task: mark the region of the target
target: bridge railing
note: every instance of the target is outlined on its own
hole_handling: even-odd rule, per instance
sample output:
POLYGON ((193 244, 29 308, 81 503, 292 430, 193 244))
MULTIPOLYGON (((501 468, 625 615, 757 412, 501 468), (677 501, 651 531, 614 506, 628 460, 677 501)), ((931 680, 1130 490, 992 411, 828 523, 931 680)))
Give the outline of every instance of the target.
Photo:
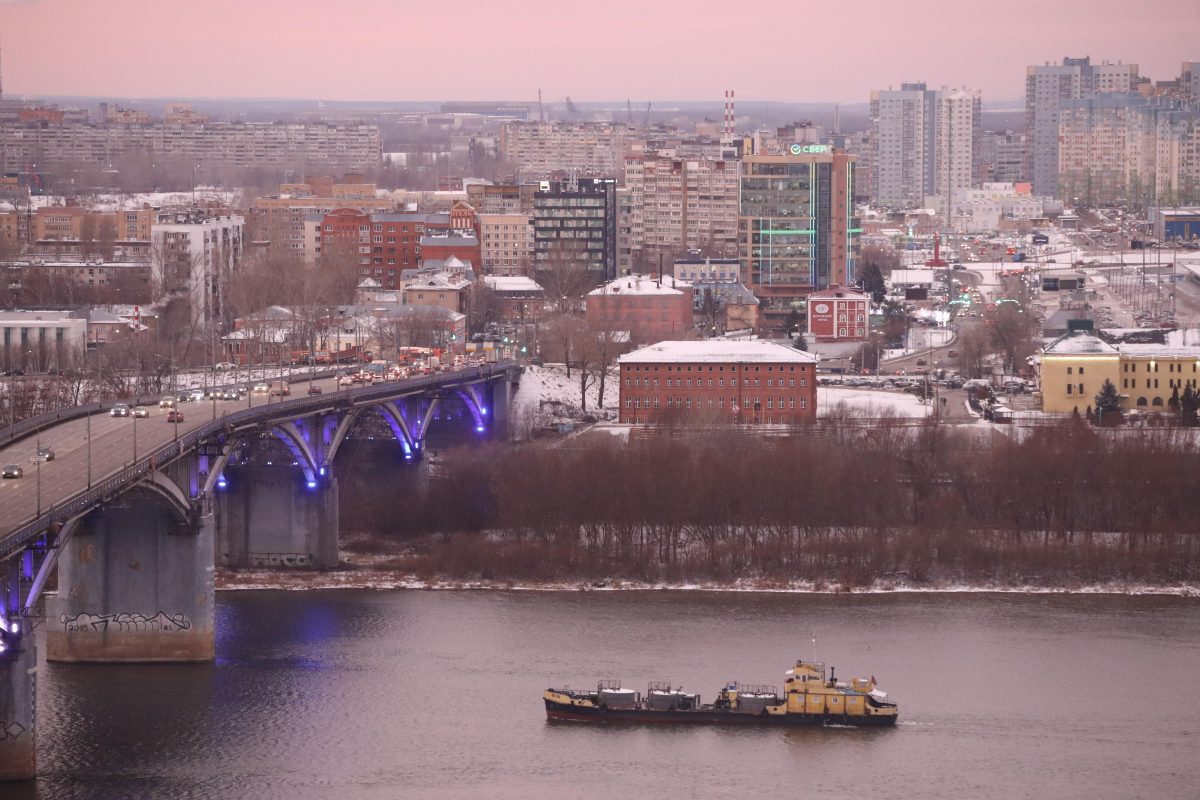
POLYGON ((349 401, 353 404, 399 396, 433 387, 452 386, 497 377, 517 365, 515 361, 502 361, 481 366, 346 389, 339 392, 270 402, 226 414, 191 431, 170 442, 151 451, 130 466, 63 501, 54 504, 44 513, 0 538, 0 559, 23 548, 26 544, 54 525, 63 523, 87 509, 120 493, 152 470, 171 461, 214 434, 249 423, 260 423, 276 417, 293 417, 307 411, 318 411, 334 405, 330 401, 349 401))
MULTIPOLYGON (((0 447, 5 446, 42 430, 55 424, 107 411, 117 404, 128 403, 128 398, 109 400, 59 409, 20 421, 8 427, 0 429, 0 447)), ((290 383, 296 383, 310 380, 322 380, 337 375, 337 370, 323 370, 313 373, 291 374, 282 378, 290 383)), ((229 389, 257 380, 228 382, 214 385, 214 389, 229 389)), ((191 391, 186 388, 176 391, 191 391)))

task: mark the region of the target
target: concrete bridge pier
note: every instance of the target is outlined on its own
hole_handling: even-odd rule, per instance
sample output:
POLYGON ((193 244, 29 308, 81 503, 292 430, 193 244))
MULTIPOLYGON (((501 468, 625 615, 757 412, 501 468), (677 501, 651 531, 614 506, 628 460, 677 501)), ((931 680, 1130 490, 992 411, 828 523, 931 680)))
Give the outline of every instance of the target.
POLYGON ((250 464, 224 469, 225 487, 219 488, 215 500, 218 520, 217 537, 220 566, 238 568, 285 567, 322 569, 335 567, 338 562, 338 488, 336 478, 327 470, 310 480, 289 465, 250 464))
POLYGON ((504 379, 490 381, 487 387, 491 398, 492 434, 494 438, 503 439, 509 437, 509 420, 511 408, 513 384, 506 376, 504 379))
POLYGON ((0 781, 29 780, 36 776, 35 734, 36 672, 37 655, 34 635, 20 637, 13 648, 7 648, 0 656, 0 781))
POLYGON ((144 497, 137 489, 118 502, 97 509, 86 515, 58 558, 58 595, 47 598, 46 643, 48 660, 76 662, 193 662, 214 660, 213 570, 215 525, 211 514, 191 520, 182 510, 144 497))

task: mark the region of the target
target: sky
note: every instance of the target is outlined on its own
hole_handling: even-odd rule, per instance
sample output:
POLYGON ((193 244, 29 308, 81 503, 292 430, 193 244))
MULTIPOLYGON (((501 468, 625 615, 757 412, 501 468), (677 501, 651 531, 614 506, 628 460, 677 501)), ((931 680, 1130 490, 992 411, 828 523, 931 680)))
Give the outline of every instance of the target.
POLYGON ((536 100, 539 87, 546 101, 721 100, 726 88, 742 99, 796 102, 867 102, 870 91, 913 81, 981 89, 985 103, 1023 98, 1025 66, 1072 56, 1137 63, 1142 74, 1158 81, 1178 76, 1181 61, 1200 60, 1200 0, 863 0, 805 3, 794 0, 507 0, 440 2, 409 0, 0 0, 3 88, 7 95, 74 95, 137 98, 283 98, 341 100, 536 100))

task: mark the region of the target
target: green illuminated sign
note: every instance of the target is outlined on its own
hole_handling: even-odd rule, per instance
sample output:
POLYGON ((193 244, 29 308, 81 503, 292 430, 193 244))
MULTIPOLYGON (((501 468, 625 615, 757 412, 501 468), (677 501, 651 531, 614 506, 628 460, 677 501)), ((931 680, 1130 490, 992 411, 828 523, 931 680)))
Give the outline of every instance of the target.
POLYGON ((790 153, 793 155, 827 153, 831 151, 830 146, 826 145, 804 144, 794 143, 790 145, 790 153))

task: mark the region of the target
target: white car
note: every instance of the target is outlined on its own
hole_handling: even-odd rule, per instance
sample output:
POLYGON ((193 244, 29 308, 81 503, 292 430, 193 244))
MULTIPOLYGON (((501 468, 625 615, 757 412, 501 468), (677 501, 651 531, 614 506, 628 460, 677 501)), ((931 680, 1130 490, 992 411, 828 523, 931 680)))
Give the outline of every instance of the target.
POLYGON ((220 371, 225 371, 232 370, 236 368, 235 364, 231 362, 218 362, 215 366, 215 370, 220 371))
POLYGON ((120 403, 118 403, 111 408, 109 413, 111 417, 126 417, 130 415, 130 409, 128 405, 120 403))

